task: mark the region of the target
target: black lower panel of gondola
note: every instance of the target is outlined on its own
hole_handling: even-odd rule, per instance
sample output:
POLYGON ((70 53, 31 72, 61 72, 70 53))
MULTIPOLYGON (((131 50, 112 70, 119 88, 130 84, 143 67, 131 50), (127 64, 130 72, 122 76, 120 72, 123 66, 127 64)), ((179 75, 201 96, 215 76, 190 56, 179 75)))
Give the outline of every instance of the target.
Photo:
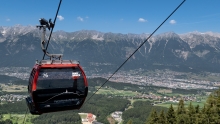
POLYGON ((39 115, 43 113, 55 112, 59 111, 72 110, 79 109, 82 105, 84 101, 84 99, 83 98, 77 99, 79 98, 74 99, 58 100, 54 101, 53 104, 50 100, 50 102, 42 103, 38 103, 34 104, 29 96, 27 99, 26 97, 26 102, 30 111, 30 113, 35 115, 39 115))
MULTIPOLYGON (((33 94, 33 101, 31 97, 26 98, 26 101, 29 108, 31 114, 38 114, 53 112, 69 110, 80 109, 80 108, 84 102, 85 98, 86 98, 87 92, 86 92, 83 94, 79 92, 77 94, 73 92, 71 92, 71 89, 55 89, 57 90, 51 89, 53 90, 42 90, 34 91, 33 94), (33 102, 34 100, 34 104, 33 102)), ((87 87, 86 90, 84 91, 87 91, 87 87)))

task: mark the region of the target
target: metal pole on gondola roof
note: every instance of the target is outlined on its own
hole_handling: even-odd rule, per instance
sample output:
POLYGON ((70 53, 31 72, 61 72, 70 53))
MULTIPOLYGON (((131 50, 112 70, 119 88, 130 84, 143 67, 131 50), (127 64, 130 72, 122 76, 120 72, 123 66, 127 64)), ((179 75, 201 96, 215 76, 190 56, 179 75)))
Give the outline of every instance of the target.
MULTIPOLYGON (((49 37, 46 47, 46 51, 47 51, 47 50, 49 43, 53 30, 53 28, 54 28, 57 17, 60 7, 60 6, 62 2, 62 0, 60 0, 57 11, 55 17, 51 31, 49 37)), ((45 53, 44 51, 43 59, 43 61, 46 53, 46 52, 45 53)))

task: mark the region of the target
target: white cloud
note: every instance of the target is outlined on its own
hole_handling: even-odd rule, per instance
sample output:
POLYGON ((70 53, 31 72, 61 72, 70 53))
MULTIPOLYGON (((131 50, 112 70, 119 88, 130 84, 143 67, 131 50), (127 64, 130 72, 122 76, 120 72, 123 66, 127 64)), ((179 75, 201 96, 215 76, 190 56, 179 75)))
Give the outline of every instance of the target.
POLYGON ((6 20, 7 21, 11 21, 8 17, 6 20))
POLYGON ((64 20, 64 17, 60 15, 57 16, 57 17, 60 21, 64 20))
POLYGON ((139 18, 138 21, 139 22, 146 22, 148 21, 143 18, 139 18))
POLYGON ((79 16, 78 18, 77 16, 77 20, 81 21, 82 22, 85 20, 83 18, 79 16))
POLYGON ((169 24, 170 23, 171 24, 175 24, 177 22, 174 20, 170 20, 169 24))

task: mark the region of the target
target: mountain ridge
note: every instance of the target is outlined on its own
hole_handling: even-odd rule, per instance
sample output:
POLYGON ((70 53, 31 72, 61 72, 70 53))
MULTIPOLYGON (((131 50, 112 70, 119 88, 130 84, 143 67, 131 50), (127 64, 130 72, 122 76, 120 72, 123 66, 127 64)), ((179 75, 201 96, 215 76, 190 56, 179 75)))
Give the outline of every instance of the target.
MULTIPOLYGON (((220 37, 219 33, 207 32, 208 33, 192 32, 181 34, 177 34, 174 32, 166 32, 164 33, 153 36, 133 55, 123 68, 125 70, 139 68, 143 68, 147 70, 158 69, 169 69, 183 71, 203 71, 220 72, 217 67, 220 67, 220 37)), ((119 65, 123 63, 139 46, 150 34, 132 34, 110 33, 112 32, 105 33, 93 30, 82 30, 80 31, 72 32, 58 31, 54 32, 52 36, 48 51, 51 53, 60 53, 64 54, 64 59, 72 59, 79 60, 86 70, 99 70, 100 73, 112 71, 119 65), (108 63, 107 65, 102 63, 108 63)), ((0 54, 4 59, 0 62, 0 66, 31 66, 36 59, 41 59, 43 54, 40 47, 41 32, 33 26, 25 26, 18 25, 13 27, 0 27, 0 54)))

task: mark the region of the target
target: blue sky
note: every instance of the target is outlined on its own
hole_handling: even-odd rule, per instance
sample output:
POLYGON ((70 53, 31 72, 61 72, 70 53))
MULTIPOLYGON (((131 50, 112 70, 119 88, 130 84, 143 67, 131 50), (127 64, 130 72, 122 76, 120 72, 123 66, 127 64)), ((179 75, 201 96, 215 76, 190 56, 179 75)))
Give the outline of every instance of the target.
MULTIPOLYGON (((63 0, 61 6, 59 13, 59 17, 57 20, 54 30, 63 30, 68 32, 72 32, 80 30, 95 30, 103 32, 124 33, 122 34, 133 33, 137 34, 146 33, 152 33, 163 20, 183 1, 181 0, 63 0)), ((204 32, 210 31, 215 32, 220 32, 220 0, 187 0, 162 27, 158 30, 157 34, 160 33, 171 31, 175 32, 179 34, 195 31, 204 32)), ((18 24, 26 26, 27 25, 35 25, 39 24, 38 18, 43 18, 47 19, 52 18, 53 21, 58 6, 59 0, 0 0, 0 26, 13 26, 18 24)))

